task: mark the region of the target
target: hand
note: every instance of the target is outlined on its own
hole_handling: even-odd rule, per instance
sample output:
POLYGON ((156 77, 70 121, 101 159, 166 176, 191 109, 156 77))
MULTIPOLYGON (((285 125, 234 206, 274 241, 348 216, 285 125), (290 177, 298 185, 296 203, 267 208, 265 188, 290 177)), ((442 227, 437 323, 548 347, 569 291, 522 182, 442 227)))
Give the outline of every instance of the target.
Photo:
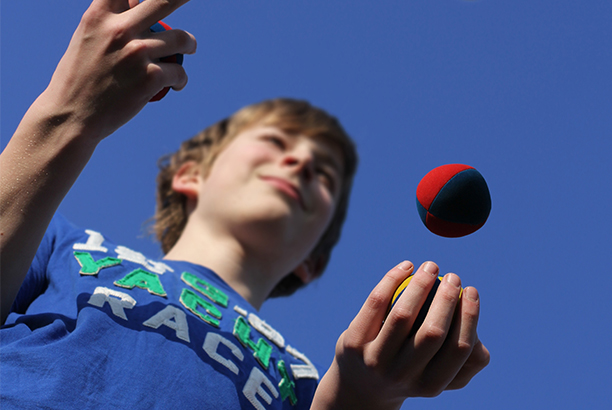
POLYGON ((84 15, 72 38, 67 50, 60 62, 46 91, 41 96, 39 104, 43 104, 57 116, 59 110, 82 127, 83 135, 88 135, 100 140, 113 132, 139 112, 155 94, 167 86, 179 91, 186 85, 187 76, 183 67, 178 64, 160 62, 160 58, 176 54, 193 54, 196 49, 196 39, 190 34, 181 30, 173 30, 156 33, 150 32, 149 27, 170 14, 189 0, 148 0, 140 3, 136 0, 94 0, 84 15))
POLYGON ((185 86, 188 77, 180 64, 160 62, 160 58, 176 54, 189 54, 195 52, 196 42, 192 35, 178 29, 153 34, 148 28, 168 15, 189 0, 147 0, 140 4, 137 0, 94 0, 84 15, 47 88, 31 106, 0 157, 0 249, 2 256, 0 274, 0 323, 4 321, 17 294, 45 231, 55 211, 86 164, 99 142, 137 114, 155 94, 166 86, 179 90, 185 86))
POLYGON ((414 268, 411 262, 403 262, 388 273, 371 293, 359 313, 338 340, 334 362, 322 380, 312 408, 397 409, 407 397, 430 397, 438 395, 444 390, 464 387, 489 361, 489 352, 479 340, 476 331, 480 306, 478 291, 472 287, 465 288, 460 299, 461 283, 456 274, 447 274, 441 283, 424 322, 414 336, 409 337, 412 326, 438 275, 438 266, 430 262, 424 264, 418 269, 410 283, 387 317, 385 313, 395 290, 414 268))

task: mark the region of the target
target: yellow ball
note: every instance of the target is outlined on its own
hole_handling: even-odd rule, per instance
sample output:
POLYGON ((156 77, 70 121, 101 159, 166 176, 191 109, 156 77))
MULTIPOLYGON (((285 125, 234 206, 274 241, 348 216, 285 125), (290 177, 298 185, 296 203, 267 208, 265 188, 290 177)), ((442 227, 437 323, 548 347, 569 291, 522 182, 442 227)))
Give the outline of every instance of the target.
MULTIPOLYGON (((424 321, 438 288, 443 278, 439 276, 437 281, 435 281, 434 285, 430 291, 412 327, 409 337, 413 336, 420 327, 424 321)), ((410 276, 402 282, 395 292, 390 303, 389 307, 387 311, 387 316, 395 304, 410 282, 413 277, 414 276, 410 276)))

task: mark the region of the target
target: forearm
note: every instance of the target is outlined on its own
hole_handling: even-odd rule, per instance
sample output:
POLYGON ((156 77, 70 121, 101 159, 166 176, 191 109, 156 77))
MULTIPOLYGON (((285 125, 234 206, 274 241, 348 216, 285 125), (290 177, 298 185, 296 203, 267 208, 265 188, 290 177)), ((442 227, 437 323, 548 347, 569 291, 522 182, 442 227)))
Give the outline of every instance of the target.
POLYGON ((162 64, 159 59, 165 56, 180 53, 195 53, 196 38, 181 29, 152 34, 149 27, 189 0, 150 0, 141 3, 136 0, 124 2, 114 1, 94 1, 84 15, 47 88, 27 112, 13 137, 0 157, 0 221, 2 322, 5 318, 53 214, 88 161, 98 143, 131 119, 165 86, 180 90, 188 80, 184 70, 179 64, 162 64))
POLYGON ((0 257, 1 320, 4 321, 47 227, 54 213, 91 156, 97 144, 99 137, 90 135, 76 113, 61 106, 55 107, 49 93, 45 92, 36 101, 27 112, 7 146, 0 156, 0 257))

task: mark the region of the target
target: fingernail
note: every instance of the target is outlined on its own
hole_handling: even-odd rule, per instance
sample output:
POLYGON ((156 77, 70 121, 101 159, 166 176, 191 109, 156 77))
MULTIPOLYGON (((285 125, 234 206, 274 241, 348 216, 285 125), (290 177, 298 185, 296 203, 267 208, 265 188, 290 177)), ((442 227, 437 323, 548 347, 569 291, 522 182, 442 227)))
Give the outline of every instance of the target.
POLYGON ((448 283, 452 284, 454 287, 459 288, 461 284, 461 280, 460 279, 457 275, 452 273, 448 273, 445 277, 448 283))
POLYGON ((423 270, 432 276, 437 275, 438 271, 438 267, 435 263, 431 262, 426 262, 423 267, 423 270))
POLYGON ((479 301, 479 296, 478 292, 475 288, 471 287, 468 287, 463 290, 463 294, 466 298, 470 300, 470 301, 477 302, 479 301))
POLYGON ((401 270, 407 272, 411 272, 414 267, 412 263, 408 261, 402 261, 397 267, 401 270))

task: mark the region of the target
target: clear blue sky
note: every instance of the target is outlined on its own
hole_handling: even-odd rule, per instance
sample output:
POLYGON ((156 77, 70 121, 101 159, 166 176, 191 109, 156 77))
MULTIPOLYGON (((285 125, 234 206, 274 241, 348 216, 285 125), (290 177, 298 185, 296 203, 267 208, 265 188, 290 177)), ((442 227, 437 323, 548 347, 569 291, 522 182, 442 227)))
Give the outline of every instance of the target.
MULTIPOLYGON (((263 307, 262 316, 315 361, 326 366, 331 361, 336 340, 384 273, 403 259, 436 261, 444 272, 453 271, 481 292, 482 308, 479 335, 492 353, 492 363, 465 390, 445 393, 435 399, 408 400, 404 409, 611 409, 612 363, 612 282, 610 271, 612 248, 612 159, 612 2, 605 0, 582 1, 386 1, 247 1, 192 1, 165 20, 172 26, 189 30, 199 39, 199 53, 184 60, 190 77, 188 88, 149 106, 125 127, 103 142, 59 210, 75 223, 99 231, 123 245, 159 256, 158 246, 141 235, 143 222, 153 214, 156 158, 176 148, 180 141, 246 104, 277 96, 303 97, 337 115, 358 143, 361 161, 345 231, 324 278, 292 298, 272 301, 263 307), (415 191, 420 178, 432 168, 447 163, 466 163, 478 169, 488 182, 494 204, 487 224, 475 234, 459 239, 445 239, 429 233, 420 222, 415 205, 415 191)), ((2 1, 1 133, 4 147, 27 108, 45 87, 87 5, 85 1, 2 1)))

